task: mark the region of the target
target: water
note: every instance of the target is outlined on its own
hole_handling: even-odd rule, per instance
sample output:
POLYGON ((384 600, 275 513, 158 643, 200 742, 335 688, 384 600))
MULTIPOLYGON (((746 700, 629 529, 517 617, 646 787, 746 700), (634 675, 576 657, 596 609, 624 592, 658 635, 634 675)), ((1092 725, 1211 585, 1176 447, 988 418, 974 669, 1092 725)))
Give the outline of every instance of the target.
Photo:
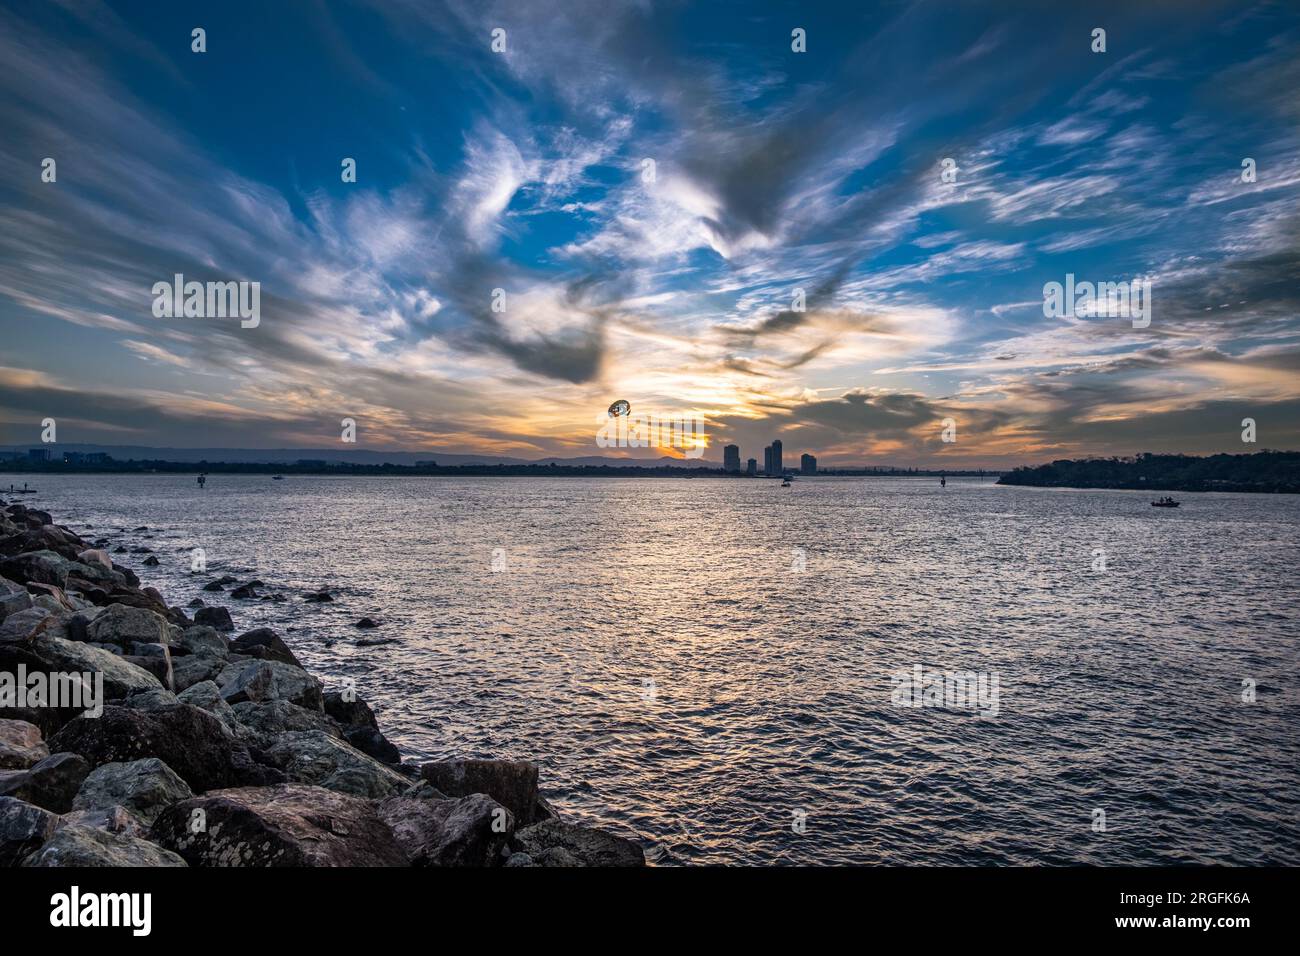
POLYGON ((567 816, 638 837, 657 863, 1008 864, 1300 864, 1300 707, 1296 685, 1300 497, 1186 493, 1180 510, 1152 509, 1142 493, 1012 488, 959 480, 800 479, 789 490, 759 479, 348 479, 214 475, 201 492, 191 476, 38 476, 36 503, 87 536, 155 548, 163 565, 143 568, 141 555, 116 555, 179 606, 199 595, 229 604, 239 629, 271 625, 329 685, 351 676, 393 740, 411 757, 492 756, 538 760, 545 791, 567 816), (916 664, 998 676, 999 714, 985 719, 962 709, 892 707, 890 673, 916 664), (215 573, 259 577, 289 602, 238 601, 198 590, 215 573), (189 549, 205 548, 210 575, 189 575, 189 549), (302 604, 302 592, 337 588, 335 604, 302 604), (377 632, 353 626, 364 614, 383 620, 377 632), (1256 702, 1243 703, 1243 679, 1255 681, 1256 702))

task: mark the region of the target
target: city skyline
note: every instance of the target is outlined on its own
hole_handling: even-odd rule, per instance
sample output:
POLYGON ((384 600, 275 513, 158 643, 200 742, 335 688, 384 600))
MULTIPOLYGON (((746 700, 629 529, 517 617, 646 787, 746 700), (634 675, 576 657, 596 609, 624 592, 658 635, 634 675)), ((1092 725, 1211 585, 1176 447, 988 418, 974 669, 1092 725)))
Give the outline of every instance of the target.
POLYGON ((0 220, 0 444, 33 443, 51 418, 62 442, 160 446, 321 447, 340 443, 341 421, 354 421, 358 447, 532 458, 596 455, 594 419, 616 398, 658 416, 700 415, 714 461, 727 443, 755 450, 776 438, 835 467, 886 460, 929 467, 1008 467, 1073 457, 1300 447, 1300 299, 1294 279, 1300 230, 1300 143, 1294 97, 1300 29, 1286 6, 1252 5, 946 8, 921 2, 820 8, 569 3, 561 10, 516 5, 372 1, 306 8, 298 20, 240 2, 193 14, 166 4, 51 3, 0 12, 0 220), (1049 308, 1053 285, 1074 289, 1076 280, 1145 289, 1142 318, 1049 308), (230 312, 185 316, 184 284, 231 285, 230 312), (1258 423, 1258 445, 1242 445, 1243 420, 1258 423))

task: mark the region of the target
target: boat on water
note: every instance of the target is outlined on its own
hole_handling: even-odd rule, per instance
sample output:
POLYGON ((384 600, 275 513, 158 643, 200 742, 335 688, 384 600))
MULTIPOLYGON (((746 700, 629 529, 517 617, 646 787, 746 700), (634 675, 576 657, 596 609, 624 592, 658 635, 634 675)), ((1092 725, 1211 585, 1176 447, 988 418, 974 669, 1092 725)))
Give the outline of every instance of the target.
POLYGON ((1180 506, 1181 502, 1175 500, 1167 496, 1155 501, 1150 502, 1152 507, 1176 508, 1180 506))
POLYGON ((274 475, 273 477, 272 475, 272 480, 280 481, 283 480, 283 476, 279 475, 274 475))

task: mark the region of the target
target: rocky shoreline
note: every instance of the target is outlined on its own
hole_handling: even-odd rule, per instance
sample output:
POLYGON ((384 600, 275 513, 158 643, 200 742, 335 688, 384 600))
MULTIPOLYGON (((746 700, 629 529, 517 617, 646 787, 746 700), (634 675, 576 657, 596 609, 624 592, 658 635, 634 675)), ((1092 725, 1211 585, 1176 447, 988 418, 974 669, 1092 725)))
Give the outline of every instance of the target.
POLYGON ((330 690, 304 669, 280 636, 265 627, 238 634, 225 607, 199 607, 192 618, 111 558, 103 541, 87 542, 40 510, 0 500, 0 866, 644 866, 644 851, 633 841, 563 820, 538 791, 538 765, 527 761, 453 760, 411 765, 382 733, 371 707, 348 688, 330 690))

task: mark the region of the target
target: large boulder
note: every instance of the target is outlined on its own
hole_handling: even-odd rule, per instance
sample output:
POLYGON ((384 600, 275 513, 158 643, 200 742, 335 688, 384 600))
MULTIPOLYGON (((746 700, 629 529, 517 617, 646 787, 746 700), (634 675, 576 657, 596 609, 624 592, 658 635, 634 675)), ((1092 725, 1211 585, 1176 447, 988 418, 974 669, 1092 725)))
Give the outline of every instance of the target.
POLYGON ((114 604, 104 609, 88 623, 86 640, 97 643, 110 643, 126 648, 135 643, 166 645, 170 642, 170 625, 164 617, 150 610, 118 604, 114 604))
POLYGON ((51 613, 50 609, 35 603, 30 607, 7 615, 0 625, 0 644, 28 644, 57 624, 57 618, 51 613))
POLYGON ((202 625, 193 625, 183 629, 180 635, 172 641, 173 653, 181 652, 198 655, 208 655, 225 658, 230 650, 228 640, 213 628, 202 625))
POLYGON ((22 585, 0 576, 0 622, 4 621, 9 615, 32 607, 32 599, 28 592, 22 585))
POLYGON ((602 831, 551 820, 517 830, 511 842, 511 848, 516 852, 527 854, 536 866, 576 866, 637 867, 645 865, 644 852, 638 844, 602 831))
POLYGON ((140 711, 116 705, 106 706, 100 719, 78 717, 59 730, 49 741, 57 750, 79 753, 95 766, 113 762, 127 762, 150 756, 161 759, 196 792, 241 785, 265 785, 284 781, 283 775, 274 769, 256 762, 245 744, 234 739, 218 718, 196 707, 180 703, 176 707, 153 711, 140 711))
POLYGON ((85 550, 85 543, 73 533, 51 524, 14 532, 0 541, 0 554, 9 557, 32 552, 51 551, 68 560, 78 560, 79 553, 85 550))
POLYGON ((25 770, 49 756, 49 751, 39 727, 24 720, 0 719, 0 769, 14 769, 25 770))
POLYGON ((230 708, 236 720, 248 730, 265 739, 265 745, 272 745, 279 736, 288 732, 316 730, 339 739, 343 739, 342 732, 329 716, 319 711, 309 709, 281 700, 246 701, 235 704, 230 708))
POLYGON ((454 760, 426 763, 420 767, 421 776, 440 791, 452 797, 467 796, 474 793, 484 793, 509 809, 520 826, 526 826, 538 820, 538 769, 536 764, 527 761, 487 760, 454 760))
POLYGON ((229 729, 234 731, 238 724, 238 720, 233 709, 221 695, 219 687, 212 680, 205 680, 189 687, 178 696, 180 701, 200 708, 215 716, 229 729))
POLYGON ((378 814, 388 825, 412 865, 443 867, 484 867, 498 864, 515 828, 515 821, 510 811, 482 793, 455 799, 427 799, 412 795, 399 795, 378 802, 378 814))
POLYGON ((48 550, 41 550, 19 554, 0 561, 0 575, 23 584, 32 581, 50 584, 64 588, 67 582, 69 561, 55 552, 48 550))
POLYGON ((135 691, 162 688, 161 682, 152 674, 119 656, 86 643, 71 641, 47 635, 41 635, 32 643, 32 649, 46 664, 51 671, 70 672, 80 674, 102 674, 104 696, 110 700, 119 699, 135 691))
POLYGON ((322 710, 322 688, 319 680, 301 668, 271 660, 252 660, 228 665, 216 679, 224 697, 231 705, 246 701, 285 700, 309 709, 322 710))
POLYGON ((342 727, 345 738, 357 749, 388 764, 401 764, 401 753, 381 732, 374 714, 368 703, 354 695, 331 691, 324 695, 324 706, 326 713, 342 727))
POLYGON ((73 810, 94 810, 122 806, 147 825, 151 825, 161 811, 171 804, 194 796, 191 788, 164 762, 154 756, 133 761, 108 763, 95 768, 86 778, 73 801, 73 810))
POLYGON ((318 787, 292 783, 270 787, 224 789, 178 803, 162 812, 152 828, 151 837, 159 844, 180 854, 192 866, 404 866, 408 860, 372 802, 318 787))
POLYGON ((355 749, 341 740, 319 731, 300 731, 282 734, 265 752, 265 758, 292 780, 362 797, 379 798, 401 793, 409 787, 410 781, 389 767, 355 749))
POLYGON ((218 631, 234 631, 234 626, 229 611, 223 607, 216 606, 199 608, 194 615, 195 624, 211 627, 218 631))
POLYGON ((26 867, 180 867, 188 865, 180 856, 144 839, 95 827, 72 825, 61 827, 36 851, 27 857, 22 865, 26 867))
POLYGON ((113 563, 111 558, 107 551, 93 548, 82 551, 76 555, 76 560, 83 564, 88 564, 97 563, 107 570, 113 570, 113 563))
POLYGON ((258 659, 276 661, 302 669, 302 666, 285 643, 274 630, 267 628, 257 628, 240 635, 232 640, 230 646, 231 652, 258 659))
POLYGON ((89 763, 79 755, 71 753, 56 753, 41 760, 26 770, 0 771, 0 795, 12 797, 53 812, 62 814, 71 811, 74 798, 90 769, 89 763))
POLYGON ((172 658, 173 685, 177 693, 181 693, 198 683, 215 680, 228 665, 224 658, 207 654, 190 654, 172 658))
POLYGON ((0 867, 16 866, 29 854, 40 847, 54 831, 59 818, 56 814, 12 797, 0 796, 0 867))

